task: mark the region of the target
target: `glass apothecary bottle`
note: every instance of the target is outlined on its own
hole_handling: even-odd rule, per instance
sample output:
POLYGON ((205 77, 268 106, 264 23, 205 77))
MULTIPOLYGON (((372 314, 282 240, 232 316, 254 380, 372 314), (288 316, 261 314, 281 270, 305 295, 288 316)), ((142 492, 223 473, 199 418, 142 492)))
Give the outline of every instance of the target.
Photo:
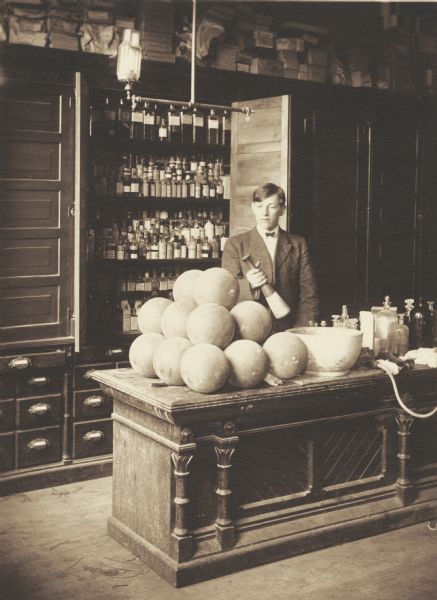
POLYGON ((413 308, 410 314, 409 324, 410 334, 410 347, 413 349, 423 347, 432 347, 432 320, 430 311, 424 304, 420 297, 417 306, 413 308))
POLYGON ((375 340, 379 340, 375 347, 379 347, 379 352, 393 352, 393 342, 394 344, 396 330, 398 323, 397 315, 395 311, 390 308, 391 304, 389 296, 385 296, 382 310, 375 314, 375 340))
POLYGON ((405 315, 400 313, 398 316, 398 324, 396 330, 394 345, 392 350, 394 354, 398 356, 402 356, 408 351, 409 347, 409 330, 408 326, 404 323, 405 315))

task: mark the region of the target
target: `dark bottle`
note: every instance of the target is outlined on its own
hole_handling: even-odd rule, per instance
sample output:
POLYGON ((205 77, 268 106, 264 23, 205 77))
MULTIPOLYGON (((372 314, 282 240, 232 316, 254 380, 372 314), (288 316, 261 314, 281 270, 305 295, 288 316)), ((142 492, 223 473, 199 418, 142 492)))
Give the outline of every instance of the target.
POLYGON ((146 102, 143 109, 143 136, 142 136, 145 141, 152 142, 156 140, 157 134, 157 121, 156 112, 154 108, 149 106, 150 105, 146 102))
POLYGON ((224 110, 222 117, 221 115, 220 130, 220 143, 223 145, 230 146, 231 138, 231 117, 228 111, 224 110))
POLYGON ((416 305, 411 311, 409 316, 410 348, 414 349, 422 347, 432 347, 432 318, 429 310, 422 301, 421 297, 416 305))
POLYGON ((191 110, 187 107, 183 107, 180 111, 181 133, 181 142, 186 143, 192 143, 193 139, 193 115, 191 110))
POLYGON ((168 129, 167 122, 165 117, 161 117, 160 119, 160 123, 159 127, 158 132, 159 141, 163 142, 167 142, 168 140, 168 129))
POLYGON ((205 136, 204 117, 203 113, 196 108, 194 108, 192 114, 192 139, 190 140, 194 143, 205 143, 205 136))
POLYGON ((219 140, 219 121, 215 113, 215 109, 211 109, 207 119, 207 143, 213 145, 218 144, 219 140))
POLYGON ((130 132, 131 111, 130 107, 127 102, 120 98, 120 103, 118 109, 118 132, 120 137, 124 139, 129 138, 130 132))
POLYGON ((130 139, 140 140, 143 139, 143 112, 139 106, 136 102, 132 102, 132 106, 130 120, 130 124, 129 135, 130 139))
POLYGON ((116 130, 117 114, 115 108, 109 98, 106 98, 104 103, 103 110, 103 118, 101 132, 109 137, 114 137, 116 134, 116 130))
POLYGON ((181 118, 179 110, 175 109, 171 104, 167 114, 168 118, 168 141, 173 142, 181 142, 181 118))

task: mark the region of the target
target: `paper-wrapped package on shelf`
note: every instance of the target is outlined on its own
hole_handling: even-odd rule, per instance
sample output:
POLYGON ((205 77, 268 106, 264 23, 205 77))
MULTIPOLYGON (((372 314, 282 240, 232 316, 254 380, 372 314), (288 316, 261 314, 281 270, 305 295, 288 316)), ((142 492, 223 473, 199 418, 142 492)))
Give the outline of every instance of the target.
POLYGON ((293 50, 299 52, 304 52, 305 48, 305 43, 303 39, 299 37, 280 37, 275 40, 275 46, 276 50, 293 50))
POLYGON ((139 20, 139 27, 141 39, 142 53, 142 57, 147 60, 167 62, 175 62, 175 56, 173 48, 174 20, 174 6, 168 2, 152 2, 148 1, 142 5, 142 14, 139 20))
POLYGON ((297 51, 289 50, 281 50, 277 52, 277 58, 283 63, 284 69, 290 69, 297 70, 299 67, 299 54, 297 51))
POLYGON ((75 9, 65 9, 58 8, 49 10, 47 21, 47 38, 49 46, 52 48, 79 51, 79 45, 78 32, 82 17, 82 11, 75 9))
POLYGON ((220 69, 235 71, 236 67, 237 58, 239 53, 239 47, 235 45, 225 44, 219 44, 216 50, 215 61, 215 68, 220 69))
POLYGON ((25 7, 23 8, 16 6, 10 8, 9 21, 9 42, 15 44, 26 44, 43 47, 46 45, 46 17, 47 13, 45 9, 35 9, 31 7, 25 7))
POLYGON ((114 56, 117 54, 118 44, 118 39, 114 34, 114 25, 105 25, 93 23, 83 23, 80 28, 80 44, 81 48, 84 52, 105 54, 110 56, 114 56))
POLYGON ((283 64, 278 60, 274 60, 258 58, 254 58, 251 65, 251 73, 272 76, 282 76, 283 72, 283 64))
POLYGON ((325 66, 310 64, 308 67, 308 80, 318 82, 326 82, 327 78, 327 67, 325 66))

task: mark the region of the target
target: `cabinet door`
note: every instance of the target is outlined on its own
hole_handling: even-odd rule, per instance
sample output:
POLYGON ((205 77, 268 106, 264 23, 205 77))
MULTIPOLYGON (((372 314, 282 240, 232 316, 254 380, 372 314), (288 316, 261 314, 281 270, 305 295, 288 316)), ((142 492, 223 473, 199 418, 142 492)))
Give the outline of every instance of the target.
POLYGON ((409 111, 398 108, 379 115, 374 124, 373 179, 372 197, 373 201, 371 237, 373 241, 370 256, 370 287, 372 300, 380 304, 385 294, 389 294, 394 304, 403 307, 403 298, 414 297, 418 292, 418 282, 417 278, 419 265, 421 224, 417 217, 419 210, 422 190, 419 175, 422 150, 422 138, 417 116, 409 111))
MULTIPOLYGON (((255 220, 251 210, 252 194, 256 188, 268 182, 276 183, 284 189, 287 199, 287 212, 292 203, 289 192, 289 160, 290 116, 291 96, 280 96, 271 98, 236 103, 232 106, 248 106, 254 110, 249 119, 242 113, 232 113, 231 169, 230 234, 234 235, 246 231, 255 225, 255 220)), ((287 227, 287 213, 281 217, 280 224, 285 230, 287 227)))
MULTIPOLYGON (((302 148, 307 156, 295 162, 292 178, 300 176, 294 172, 301 168, 306 175, 295 195, 297 219, 310 243, 318 284, 322 317, 327 318, 339 312, 343 303, 355 312, 365 296, 365 282, 363 275, 365 260, 365 212, 368 160, 368 133, 365 119, 359 112, 338 104, 331 107, 316 107, 311 115, 303 114, 304 131, 302 148)), ((293 141, 293 154, 299 153, 298 138, 293 141)))
POLYGON ((2 86, 0 111, 2 115, 0 157, 0 183, 2 190, 0 202, 0 334, 2 343, 55 340, 70 341, 70 313, 72 306, 73 267, 72 250, 73 220, 71 216, 73 204, 73 105, 72 88, 46 84, 13 81, 2 86))

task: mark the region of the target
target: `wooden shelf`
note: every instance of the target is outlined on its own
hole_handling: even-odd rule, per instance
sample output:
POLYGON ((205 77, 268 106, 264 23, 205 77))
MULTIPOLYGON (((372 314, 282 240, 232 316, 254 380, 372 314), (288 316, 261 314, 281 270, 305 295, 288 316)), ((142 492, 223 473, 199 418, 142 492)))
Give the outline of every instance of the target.
POLYGON ((91 269, 98 269, 102 268, 106 269, 127 267, 128 268, 155 268, 157 269, 161 267, 186 268, 196 268, 196 266, 207 266, 212 267, 221 265, 221 258, 210 258, 190 259, 186 258, 182 259, 149 259, 139 258, 141 259, 129 260, 103 259, 96 259, 87 263, 88 267, 91 269))
POLYGON ((211 208, 215 205, 228 205, 231 200, 223 198, 202 198, 158 197, 142 196, 134 194, 126 194, 114 196, 110 195, 106 196, 94 195, 90 192, 95 207, 109 204, 125 207, 127 203, 146 205, 151 205, 160 204, 156 208, 161 208, 165 206, 181 208, 191 205, 198 206, 211 206, 211 208))
POLYGON ((214 154, 226 156, 230 156, 230 147, 220 144, 193 143, 185 142, 166 142, 129 139, 123 138, 119 136, 107 136, 98 134, 90 137, 90 140, 93 151, 101 151, 105 153, 113 153, 118 154, 125 150, 140 151, 151 154, 165 153, 167 155, 172 153, 177 154, 186 153, 198 155, 201 154, 214 154))

